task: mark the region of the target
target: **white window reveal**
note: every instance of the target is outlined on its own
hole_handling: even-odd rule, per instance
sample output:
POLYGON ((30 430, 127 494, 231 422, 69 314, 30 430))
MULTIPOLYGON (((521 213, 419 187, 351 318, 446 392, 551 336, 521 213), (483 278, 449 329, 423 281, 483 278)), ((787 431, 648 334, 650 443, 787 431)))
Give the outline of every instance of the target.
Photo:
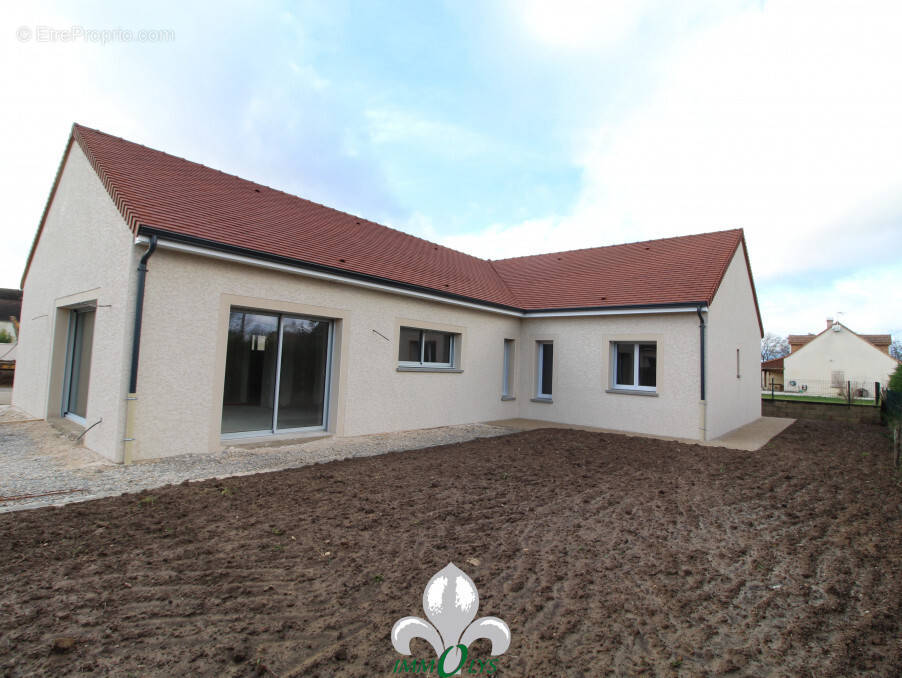
POLYGON ((513 397, 513 376, 514 354, 514 339, 505 339, 503 346, 503 361, 502 384, 502 397, 508 399, 513 397))
POLYGON ((648 342, 636 343, 620 343, 613 344, 614 370, 613 388, 620 389, 650 391, 656 391, 656 344, 648 342))
POLYGON ((537 385, 536 398, 550 400, 552 396, 553 370, 553 342, 542 341, 544 342, 537 342, 537 385))
POLYGON ((453 368, 455 364, 458 339, 459 335, 444 332, 407 327, 400 327, 399 356, 399 366, 408 367, 453 368))

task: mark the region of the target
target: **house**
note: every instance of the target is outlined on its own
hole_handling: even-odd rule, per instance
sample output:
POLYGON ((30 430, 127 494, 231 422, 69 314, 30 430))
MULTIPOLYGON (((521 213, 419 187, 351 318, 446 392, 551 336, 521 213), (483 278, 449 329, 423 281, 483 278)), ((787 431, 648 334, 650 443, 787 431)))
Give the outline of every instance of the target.
POLYGON ((0 388, 6 389, 5 393, 0 393, 0 404, 9 404, 8 395, 8 388, 13 382, 15 367, 16 346, 21 305, 22 291, 17 289, 10 289, 0 288, 0 388))
POLYGON ((758 363, 761 323, 743 233, 736 230, 494 261, 480 259, 246 180, 82 126, 74 125, 23 275, 23 319, 14 404, 33 415, 85 429, 84 444, 112 460, 126 461, 221 449, 225 441, 276 441, 314 435, 358 435, 519 417, 694 439, 715 438, 760 417, 758 363))
POLYGON ((768 390, 772 388, 776 391, 782 391, 784 388, 784 358, 776 358, 761 363, 761 368, 762 382, 761 384, 762 390, 768 390))
POLYGON ((818 334, 794 335, 788 337, 791 353, 783 359, 785 391, 790 392, 803 392, 830 395, 847 396, 850 386, 855 397, 874 397, 875 383, 885 385, 899 362, 889 355, 890 335, 872 335, 858 334, 840 322, 827 318, 825 329, 818 334))

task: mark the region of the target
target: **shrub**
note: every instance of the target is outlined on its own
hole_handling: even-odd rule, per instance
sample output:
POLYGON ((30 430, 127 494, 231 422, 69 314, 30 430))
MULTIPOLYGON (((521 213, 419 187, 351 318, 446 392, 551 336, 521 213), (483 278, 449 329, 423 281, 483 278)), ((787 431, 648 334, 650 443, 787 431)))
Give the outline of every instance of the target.
POLYGON ((899 364, 891 376, 889 381, 888 388, 895 391, 902 392, 902 364, 899 364))
POLYGON ((5 329, 0 329, 0 343, 12 343, 13 339, 12 335, 5 329))

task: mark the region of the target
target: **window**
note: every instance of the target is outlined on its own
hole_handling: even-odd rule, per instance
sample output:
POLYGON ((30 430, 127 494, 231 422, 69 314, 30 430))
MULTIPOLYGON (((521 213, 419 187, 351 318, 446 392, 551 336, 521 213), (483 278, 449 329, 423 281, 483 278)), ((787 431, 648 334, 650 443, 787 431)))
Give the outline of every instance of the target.
POLYGON ((831 371, 831 388, 841 388, 845 385, 846 379, 845 381, 844 371, 831 371))
POLYGON ((537 398, 542 399, 551 399, 552 395, 553 371, 553 342, 537 342, 537 349, 538 358, 537 367, 537 398))
POLYGON ((652 391, 656 390, 656 343, 615 343, 613 347, 614 369, 614 388, 652 391))
POLYGON ((221 433, 227 435, 267 434, 325 427, 331 357, 332 324, 329 320, 234 309, 230 313, 225 371, 221 433))
POLYGON ((503 346, 503 363, 502 386, 502 398, 513 398, 513 384, 514 345, 514 340, 505 338, 503 346))
POLYGON ((406 327, 401 327, 400 331, 399 354, 399 365, 406 367, 424 367, 453 368, 455 361, 456 340, 459 335, 443 332, 406 327))

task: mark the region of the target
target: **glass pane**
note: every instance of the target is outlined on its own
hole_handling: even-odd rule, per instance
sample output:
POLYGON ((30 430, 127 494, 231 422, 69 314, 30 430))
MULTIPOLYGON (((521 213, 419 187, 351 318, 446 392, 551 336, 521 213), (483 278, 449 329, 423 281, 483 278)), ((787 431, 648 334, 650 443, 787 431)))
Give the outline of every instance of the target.
POLYGON ((509 396, 511 391, 511 361, 513 345, 513 341, 505 339, 503 347, 503 365, 502 388, 502 396, 509 396))
POLYGON ((420 330, 404 327, 400 329, 399 361, 406 362, 415 362, 419 363, 421 358, 420 353, 420 330))
POLYGON ((616 383, 620 385, 634 385, 634 345, 630 344, 618 344, 617 348, 616 383))
POLYGON ((279 397, 277 425, 279 429, 287 429, 318 426, 323 426, 324 402, 326 387, 329 327, 328 321, 284 317, 282 332, 282 351, 279 387, 279 397))
POLYGON ((553 344, 548 343, 540 344, 541 356, 541 380, 540 393, 543 395, 552 395, 553 372, 553 344))
POLYGON ((656 386, 656 345, 639 345, 639 385, 652 387, 656 386))
POLYGON ((250 431, 272 431, 276 365, 278 350, 278 317, 233 310, 230 315, 224 386, 223 411, 221 432, 226 433, 250 431))
POLYGON ((67 412, 77 415, 83 418, 86 417, 86 408, 90 376, 91 359, 95 313, 91 311, 82 311, 74 313, 73 321, 76 323, 71 354, 70 376, 67 412))
POLYGON ((424 356, 423 361, 427 363, 437 363, 450 364, 451 360, 451 335, 437 332, 427 331, 424 334, 424 356))

